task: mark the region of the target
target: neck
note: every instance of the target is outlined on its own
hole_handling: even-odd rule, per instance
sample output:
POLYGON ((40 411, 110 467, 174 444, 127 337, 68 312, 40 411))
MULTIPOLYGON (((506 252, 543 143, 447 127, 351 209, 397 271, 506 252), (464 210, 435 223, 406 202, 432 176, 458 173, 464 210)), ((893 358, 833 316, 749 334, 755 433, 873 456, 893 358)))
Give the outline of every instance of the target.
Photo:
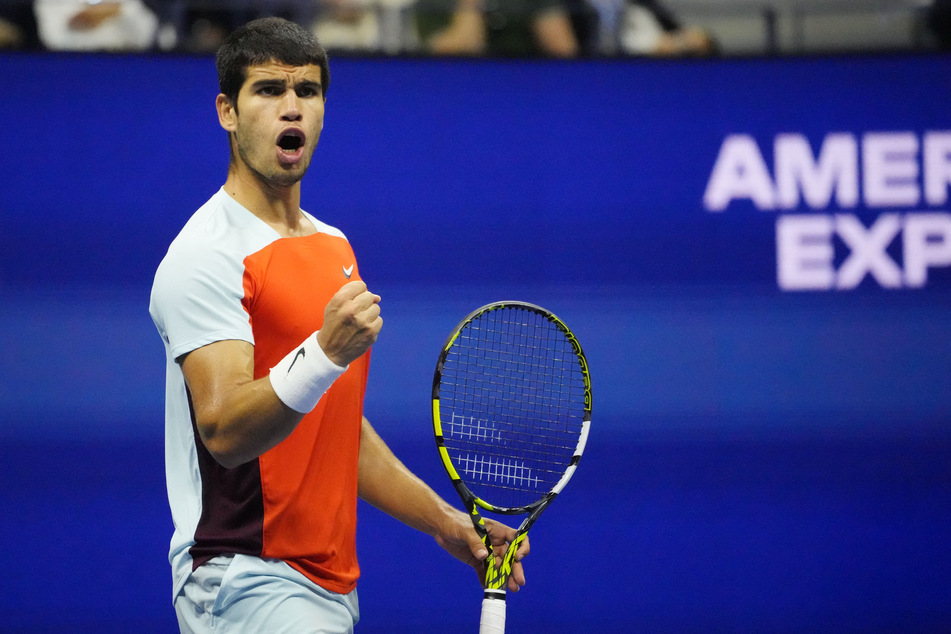
POLYGON ((266 182, 246 170, 231 169, 224 185, 225 192, 284 237, 302 236, 312 231, 312 227, 300 211, 300 181, 288 186, 281 186, 266 182))

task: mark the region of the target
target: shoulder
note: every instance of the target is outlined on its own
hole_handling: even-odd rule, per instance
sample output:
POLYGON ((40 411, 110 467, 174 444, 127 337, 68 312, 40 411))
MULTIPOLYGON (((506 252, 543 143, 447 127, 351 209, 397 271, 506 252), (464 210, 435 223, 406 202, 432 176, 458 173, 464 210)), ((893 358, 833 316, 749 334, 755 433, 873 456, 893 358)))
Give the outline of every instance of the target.
POLYGON ((248 255, 264 247, 279 237, 275 232, 230 197, 221 189, 193 214, 170 245, 166 255, 159 267, 159 272, 192 271, 208 268, 240 266, 242 260, 248 255))
POLYGON ((181 250, 235 249, 260 248, 261 245, 274 240, 278 236, 270 228, 220 189, 191 216, 171 245, 169 251, 171 253, 181 250))
POLYGON ((311 221, 317 230, 317 232, 342 239, 346 241, 347 239, 344 233, 337 228, 321 221, 306 211, 302 209, 302 213, 311 221))
POLYGON ((159 310, 163 307, 187 305, 186 298, 198 298, 207 302, 208 298, 239 299, 243 293, 242 280, 245 257, 276 239, 276 234, 252 215, 231 200, 223 191, 220 190, 195 212, 172 242, 156 271, 151 294, 153 309, 159 310))

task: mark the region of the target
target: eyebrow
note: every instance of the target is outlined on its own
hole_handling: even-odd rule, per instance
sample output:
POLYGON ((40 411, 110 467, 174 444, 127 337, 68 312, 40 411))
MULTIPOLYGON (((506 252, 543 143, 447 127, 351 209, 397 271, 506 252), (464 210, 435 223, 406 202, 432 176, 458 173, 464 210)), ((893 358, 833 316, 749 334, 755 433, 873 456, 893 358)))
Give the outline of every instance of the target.
MULTIPOLYGON (((266 87, 274 87, 283 89, 287 89, 287 82, 283 79, 263 79, 252 82, 251 86, 252 90, 255 90, 266 87)), ((322 85, 320 81, 310 80, 302 80, 292 85, 293 90, 301 88, 308 88, 322 91, 322 85)))
POLYGON ((302 88, 306 88, 315 89, 318 91, 322 91, 322 84, 320 81, 310 80, 303 80, 294 85, 294 89, 302 88))

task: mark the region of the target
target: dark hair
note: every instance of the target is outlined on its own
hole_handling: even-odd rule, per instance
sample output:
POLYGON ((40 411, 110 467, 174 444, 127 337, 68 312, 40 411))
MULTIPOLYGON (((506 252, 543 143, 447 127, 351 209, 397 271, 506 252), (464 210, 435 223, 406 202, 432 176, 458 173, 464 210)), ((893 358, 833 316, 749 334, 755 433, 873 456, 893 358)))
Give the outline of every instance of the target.
POLYGON ((251 66, 265 64, 271 61, 294 66, 317 65, 321 71, 322 92, 325 96, 330 82, 328 57, 325 50, 312 33, 292 21, 276 17, 267 17, 249 22, 232 32, 218 51, 216 61, 220 91, 236 106, 238 94, 247 76, 247 69, 251 66))

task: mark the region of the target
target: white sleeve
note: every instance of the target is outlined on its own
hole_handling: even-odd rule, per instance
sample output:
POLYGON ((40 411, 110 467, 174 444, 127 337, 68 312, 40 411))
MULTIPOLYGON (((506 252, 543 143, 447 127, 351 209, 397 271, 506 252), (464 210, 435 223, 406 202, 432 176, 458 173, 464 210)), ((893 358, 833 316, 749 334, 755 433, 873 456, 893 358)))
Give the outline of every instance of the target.
POLYGON ((158 268, 152 290, 150 312, 161 335, 167 344, 171 357, 175 359, 202 346, 218 341, 233 339, 254 343, 249 316, 242 303, 243 295, 243 262, 220 250, 191 248, 186 244, 174 245, 158 268))

